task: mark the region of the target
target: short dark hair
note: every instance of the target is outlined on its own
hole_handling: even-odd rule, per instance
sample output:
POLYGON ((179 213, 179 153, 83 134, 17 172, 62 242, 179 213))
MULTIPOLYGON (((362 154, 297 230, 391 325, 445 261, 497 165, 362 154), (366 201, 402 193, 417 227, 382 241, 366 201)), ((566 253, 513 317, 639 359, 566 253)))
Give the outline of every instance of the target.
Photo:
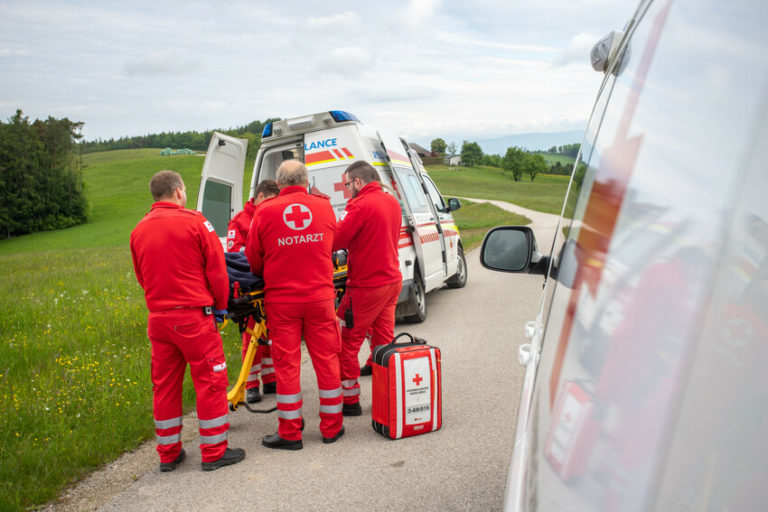
POLYGON ((358 160, 350 165, 345 171, 345 174, 352 180, 359 178, 365 183, 367 184, 373 181, 379 181, 378 174, 372 165, 363 160, 358 160))
POLYGON ((265 197, 278 196, 280 191, 276 181, 274 180, 267 179, 258 184, 254 191, 254 197, 258 196, 261 192, 265 197))
POLYGON ((172 197, 176 188, 183 188, 184 186, 181 176, 176 172, 169 170, 162 170, 155 174, 151 180, 149 185, 152 196, 155 201, 172 197))

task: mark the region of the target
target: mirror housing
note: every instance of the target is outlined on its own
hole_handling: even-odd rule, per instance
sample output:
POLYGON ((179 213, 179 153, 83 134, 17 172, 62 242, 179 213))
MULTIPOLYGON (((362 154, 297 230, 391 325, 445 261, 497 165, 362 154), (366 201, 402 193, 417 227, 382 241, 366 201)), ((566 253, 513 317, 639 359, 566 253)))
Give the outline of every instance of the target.
POLYGON ((491 270, 506 272, 539 274, 546 275, 549 265, 550 258, 541 254, 538 250, 534 234, 531 228, 524 226, 499 226, 488 231, 482 242, 480 258, 482 266, 491 270))
POLYGON ((597 42, 591 50, 590 55, 591 64, 594 70, 600 72, 605 73, 608 69, 611 63, 615 58, 624 33, 620 31, 612 31, 597 42))
POLYGON ((459 199, 457 198, 449 198, 447 204, 447 211, 450 212, 455 211, 461 208, 461 203, 459 199))

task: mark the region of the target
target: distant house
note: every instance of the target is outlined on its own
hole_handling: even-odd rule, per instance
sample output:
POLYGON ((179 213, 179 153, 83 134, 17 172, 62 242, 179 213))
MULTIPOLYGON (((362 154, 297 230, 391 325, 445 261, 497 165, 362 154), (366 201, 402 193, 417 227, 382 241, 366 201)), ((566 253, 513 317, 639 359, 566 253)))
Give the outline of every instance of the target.
POLYGON ((460 155, 455 155, 453 156, 446 156, 444 160, 445 165, 454 166, 460 166, 461 164, 461 159, 460 155))
POLYGON ((426 149, 418 144, 414 143, 409 143, 410 147, 422 158, 429 157, 440 157, 437 153, 426 149))

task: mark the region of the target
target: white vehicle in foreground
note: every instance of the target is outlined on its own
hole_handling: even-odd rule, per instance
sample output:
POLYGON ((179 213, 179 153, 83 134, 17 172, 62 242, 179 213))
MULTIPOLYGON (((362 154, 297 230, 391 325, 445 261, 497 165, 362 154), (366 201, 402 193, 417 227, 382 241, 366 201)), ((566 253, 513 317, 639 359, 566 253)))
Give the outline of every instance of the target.
POLYGON ((560 219, 568 235, 558 232, 549 255, 539 254, 530 228, 509 226, 490 230, 484 241, 480 258, 486 267, 501 271, 541 273, 547 275, 538 317, 525 327, 531 342, 520 347, 519 360, 526 368, 505 502, 507 511, 768 511, 768 181, 768 2, 658 1, 642 1, 623 32, 612 33, 593 48, 592 63, 605 74, 586 132, 565 203, 574 206, 573 219, 560 219))
MULTIPOLYGON (((466 284, 467 270, 461 238, 451 212, 460 208, 460 200, 452 198, 446 203, 424 168, 419 157, 403 139, 360 122, 354 115, 341 111, 329 111, 271 123, 265 126, 254 167, 250 190, 250 197, 261 180, 275 179, 276 169, 285 159, 299 159, 308 167, 310 192, 318 192, 329 196, 338 220, 352 194, 344 187, 342 173, 355 160, 365 160, 376 168, 384 188, 395 196, 401 204, 402 220, 399 248, 400 271, 403 277, 403 287, 396 312, 398 317, 410 322, 422 322, 427 316, 426 294, 445 286, 459 288, 466 284)), ((225 239, 227 225, 232 216, 242 209, 242 188, 247 141, 214 132, 204 164, 197 207, 213 225, 220 238, 225 239)))

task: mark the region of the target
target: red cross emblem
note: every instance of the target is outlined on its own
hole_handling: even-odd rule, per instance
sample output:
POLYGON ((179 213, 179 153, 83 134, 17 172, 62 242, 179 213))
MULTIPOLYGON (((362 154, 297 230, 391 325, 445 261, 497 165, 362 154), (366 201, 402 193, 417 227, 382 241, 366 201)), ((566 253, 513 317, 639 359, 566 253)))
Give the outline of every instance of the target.
POLYGON ((419 387, 420 383, 423 379, 417 372, 412 380, 415 383, 417 387, 418 385, 419 387))
POLYGON ((341 181, 339 182, 334 183, 334 191, 338 192, 339 191, 343 191, 343 195, 345 199, 348 199, 352 197, 352 192, 345 186, 344 181, 344 174, 342 173, 341 181))
POLYGON ((294 203, 286 207, 283 212, 283 219, 288 227, 294 230, 302 230, 308 227, 312 221, 312 214, 308 207, 302 204, 294 203))

